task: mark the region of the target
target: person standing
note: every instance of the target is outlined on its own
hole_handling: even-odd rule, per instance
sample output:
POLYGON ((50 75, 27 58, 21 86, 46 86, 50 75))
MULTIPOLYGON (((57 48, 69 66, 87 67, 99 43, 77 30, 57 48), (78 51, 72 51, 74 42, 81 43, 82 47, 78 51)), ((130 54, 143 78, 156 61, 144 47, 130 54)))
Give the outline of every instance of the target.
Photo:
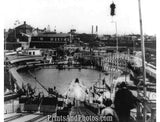
POLYGON ((119 119, 116 112, 115 111, 111 106, 112 104, 112 100, 110 99, 103 99, 103 103, 105 106, 105 107, 103 110, 102 108, 101 115, 102 116, 106 118, 103 118, 102 122, 119 122, 119 119))
POLYGON ((124 82, 122 82, 119 86, 119 88, 115 95, 115 98, 114 103, 116 112, 119 118, 120 122, 130 122, 130 110, 136 107, 136 106, 139 101, 132 93, 127 87, 126 83, 124 82))

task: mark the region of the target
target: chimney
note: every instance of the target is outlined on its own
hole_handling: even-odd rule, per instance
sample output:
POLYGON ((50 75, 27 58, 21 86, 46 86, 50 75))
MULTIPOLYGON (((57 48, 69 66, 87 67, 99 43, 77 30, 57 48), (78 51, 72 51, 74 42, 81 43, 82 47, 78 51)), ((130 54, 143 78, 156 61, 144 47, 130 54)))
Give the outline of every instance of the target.
POLYGON ((24 25, 26 25, 26 21, 24 21, 24 25))
POLYGON ((56 33, 56 25, 54 28, 54 32, 56 33))
POLYGON ((98 26, 96 24, 96 34, 98 34, 98 26))
POLYGON ((91 33, 93 34, 93 30, 94 28, 92 24, 92 29, 91 33))

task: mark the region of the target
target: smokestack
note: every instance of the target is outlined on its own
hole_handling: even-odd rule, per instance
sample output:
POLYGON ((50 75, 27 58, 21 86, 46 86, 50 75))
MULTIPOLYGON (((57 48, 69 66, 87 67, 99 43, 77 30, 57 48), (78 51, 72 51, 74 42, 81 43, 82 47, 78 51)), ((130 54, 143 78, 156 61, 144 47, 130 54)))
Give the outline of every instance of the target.
POLYGON ((93 30, 94 28, 92 24, 92 33, 91 31, 92 35, 94 31, 93 30))
POLYGON ((96 24, 96 34, 98 34, 98 26, 96 24))

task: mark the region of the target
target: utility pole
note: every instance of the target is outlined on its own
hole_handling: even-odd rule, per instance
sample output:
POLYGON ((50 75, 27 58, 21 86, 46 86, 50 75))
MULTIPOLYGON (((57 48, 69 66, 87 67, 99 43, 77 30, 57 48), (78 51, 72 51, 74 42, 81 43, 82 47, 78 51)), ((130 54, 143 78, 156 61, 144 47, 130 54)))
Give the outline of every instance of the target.
MULTIPOLYGON (((143 73, 143 86, 144 84, 143 90, 144 94, 144 98, 146 98, 146 73, 145 58, 145 51, 144 38, 143 34, 142 21, 141 6, 141 2, 142 1, 138 0, 139 11, 139 15, 140 27, 141 40, 141 44, 142 58, 143 73)), ((143 122, 146 122, 146 113, 147 115, 146 106, 146 101, 144 101, 143 107, 144 105, 143 112, 143 122)))

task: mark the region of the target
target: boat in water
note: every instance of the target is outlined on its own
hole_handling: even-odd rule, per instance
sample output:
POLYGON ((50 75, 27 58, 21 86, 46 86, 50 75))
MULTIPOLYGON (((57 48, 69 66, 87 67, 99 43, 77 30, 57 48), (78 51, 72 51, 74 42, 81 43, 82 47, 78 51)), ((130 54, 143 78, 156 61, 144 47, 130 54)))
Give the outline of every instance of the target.
POLYGON ((77 78, 75 80, 71 81, 71 83, 69 85, 68 89, 64 95, 65 96, 70 99, 74 99, 82 101, 84 101, 87 94, 86 93, 86 89, 87 89, 85 85, 83 83, 83 81, 82 81, 77 78))

